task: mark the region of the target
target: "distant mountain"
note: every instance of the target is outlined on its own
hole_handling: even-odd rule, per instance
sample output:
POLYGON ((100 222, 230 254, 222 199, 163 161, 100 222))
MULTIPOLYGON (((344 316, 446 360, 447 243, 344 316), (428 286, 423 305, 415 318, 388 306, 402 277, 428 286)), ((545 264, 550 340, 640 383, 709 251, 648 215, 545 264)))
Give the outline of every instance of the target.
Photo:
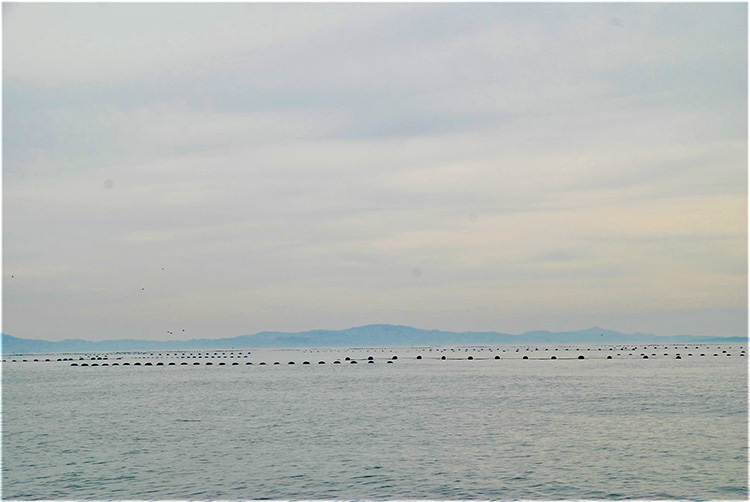
POLYGON ((95 342, 78 339, 68 339, 57 342, 17 338, 6 334, 2 334, 2 352, 6 354, 38 352, 93 352, 149 350, 218 349, 328 347, 422 346, 427 345, 501 345, 603 343, 612 344, 653 343, 739 343, 748 341, 747 337, 714 337, 685 335, 679 336, 661 336, 642 333, 626 334, 596 327, 584 330, 564 332, 532 331, 517 335, 494 332, 454 332, 434 330, 423 330, 407 326, 377 324, 338 330, 316 330, 293 333, 277 332, 263 332, 252 335, 244 335, 232 338, 155 341, 126 339, 95 342))

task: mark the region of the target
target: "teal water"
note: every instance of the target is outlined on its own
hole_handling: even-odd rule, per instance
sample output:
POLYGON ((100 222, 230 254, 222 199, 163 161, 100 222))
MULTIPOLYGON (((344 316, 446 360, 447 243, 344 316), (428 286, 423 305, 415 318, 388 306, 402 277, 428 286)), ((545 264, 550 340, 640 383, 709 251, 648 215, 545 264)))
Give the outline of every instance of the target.
POLYGON ((103 360, 56 361, 60 356, 6 356, 2 371, 2 499, 407 499, 747 499, 747 360, 738 347, 703 346, 699 349, 668 346, 617 347, 597 346, 526 348, 414 349, 243 351, 186 359, 174 353, 111 354, 103 360))

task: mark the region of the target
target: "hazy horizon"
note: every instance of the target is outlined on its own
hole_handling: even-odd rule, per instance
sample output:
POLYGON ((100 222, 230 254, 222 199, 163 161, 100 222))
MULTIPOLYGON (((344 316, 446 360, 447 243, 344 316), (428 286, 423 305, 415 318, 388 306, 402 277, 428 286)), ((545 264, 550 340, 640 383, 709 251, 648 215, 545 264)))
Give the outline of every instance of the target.
MULTIPOLYGON (((154 342, 173 341, 189 341, 194 339, 211 340, 228 339, 254 336, 267 334, 294 335, 310 333, 335 333, 360 330, 366 328, 386 327, 391 328, 404 328, 423 333, 434 331, 439 333, 462 334, 471 334, 488 333, 518 337, 525 335, 541 333, 549 333, 553 335, 560 335, 603 331, 628 336, 646 335, 655 339, 663 338, 667 339, 677 336, 700 338, 717 337, 711 334, 679 335, 667 335, 650 332, 624 332, 599 326, 559 331, 546 330, 542 329, 519 332, 505 332, 497 330, 485 330, 481 331, 461 330, 424 329, 417 326, 397 325, 378 323, 358 326, 351 326, 339 329, 330 329, 313 328, 297 331, 267 330, 230 336, 187 336, 187 332, 179 332, 175 333, 167 339, 152 339, 127 337, 119 339, 110 338, 102 340, 91 340, 79 337, 52 340, 39 338, 38 341, 51 342, 58 342, 72 340, 80 340, 88 342, 129 340, 154 342)), ((5 336, 27 340, 35 339, 15 336, 9 333, 0 333, 5 336)), ((590 343, 573 341, 569 343, 590 343)), ((747 334, 740 337, 747 338, 747 334)))
POLYGON ((672 335, 747 336, 747 5, 742 3, 676 4, 142 4, 3 3, 3 251, 2 332, 24 339, 65 340, 224 338, 267 331, 335 330, 381 322, 449 331, 567 331, 599 325, 615 331, 672 335))

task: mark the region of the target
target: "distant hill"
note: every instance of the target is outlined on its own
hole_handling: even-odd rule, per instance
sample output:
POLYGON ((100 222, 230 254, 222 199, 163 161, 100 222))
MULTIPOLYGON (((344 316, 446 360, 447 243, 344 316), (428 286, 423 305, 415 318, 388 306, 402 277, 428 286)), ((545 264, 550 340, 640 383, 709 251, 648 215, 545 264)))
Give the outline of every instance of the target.
POLYGON ((2 334, 2 352, 6 354, 38 352, 89 352, 151 350, 277 348, 323 347, 422 346, 429 345, 500 345, 601 343, 614 344, 651 343, 739 343, 748 341, 747 337, 675 336, 661 336, 643 333, 625 334, 596 327, 584 330, 564 332, 532 331, 517 335, 494 332, 454 332, 434 330, 423 330, 407 326, 377 324, 338 330, 316 330, 293 333, 277 332, 264 332, 230 338, 157 341, 126 339, 95 342, 78 339, 68 339, 57 342, 17 338, 6 334, 2 334))

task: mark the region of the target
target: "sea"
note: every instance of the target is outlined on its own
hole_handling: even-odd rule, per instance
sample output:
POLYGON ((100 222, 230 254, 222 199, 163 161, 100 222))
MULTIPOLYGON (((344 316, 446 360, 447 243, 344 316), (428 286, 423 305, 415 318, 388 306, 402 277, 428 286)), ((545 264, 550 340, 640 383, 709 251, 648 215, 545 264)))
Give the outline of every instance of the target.
POLYGON ((4 355, 2 365, 2 500, 263 500, 548 500, 571 499, 624 500, 746 500, 748 496, 748 368, 745 344, 653 344, 595 345, 372 347, 272 350, 216 350, 4 355))

